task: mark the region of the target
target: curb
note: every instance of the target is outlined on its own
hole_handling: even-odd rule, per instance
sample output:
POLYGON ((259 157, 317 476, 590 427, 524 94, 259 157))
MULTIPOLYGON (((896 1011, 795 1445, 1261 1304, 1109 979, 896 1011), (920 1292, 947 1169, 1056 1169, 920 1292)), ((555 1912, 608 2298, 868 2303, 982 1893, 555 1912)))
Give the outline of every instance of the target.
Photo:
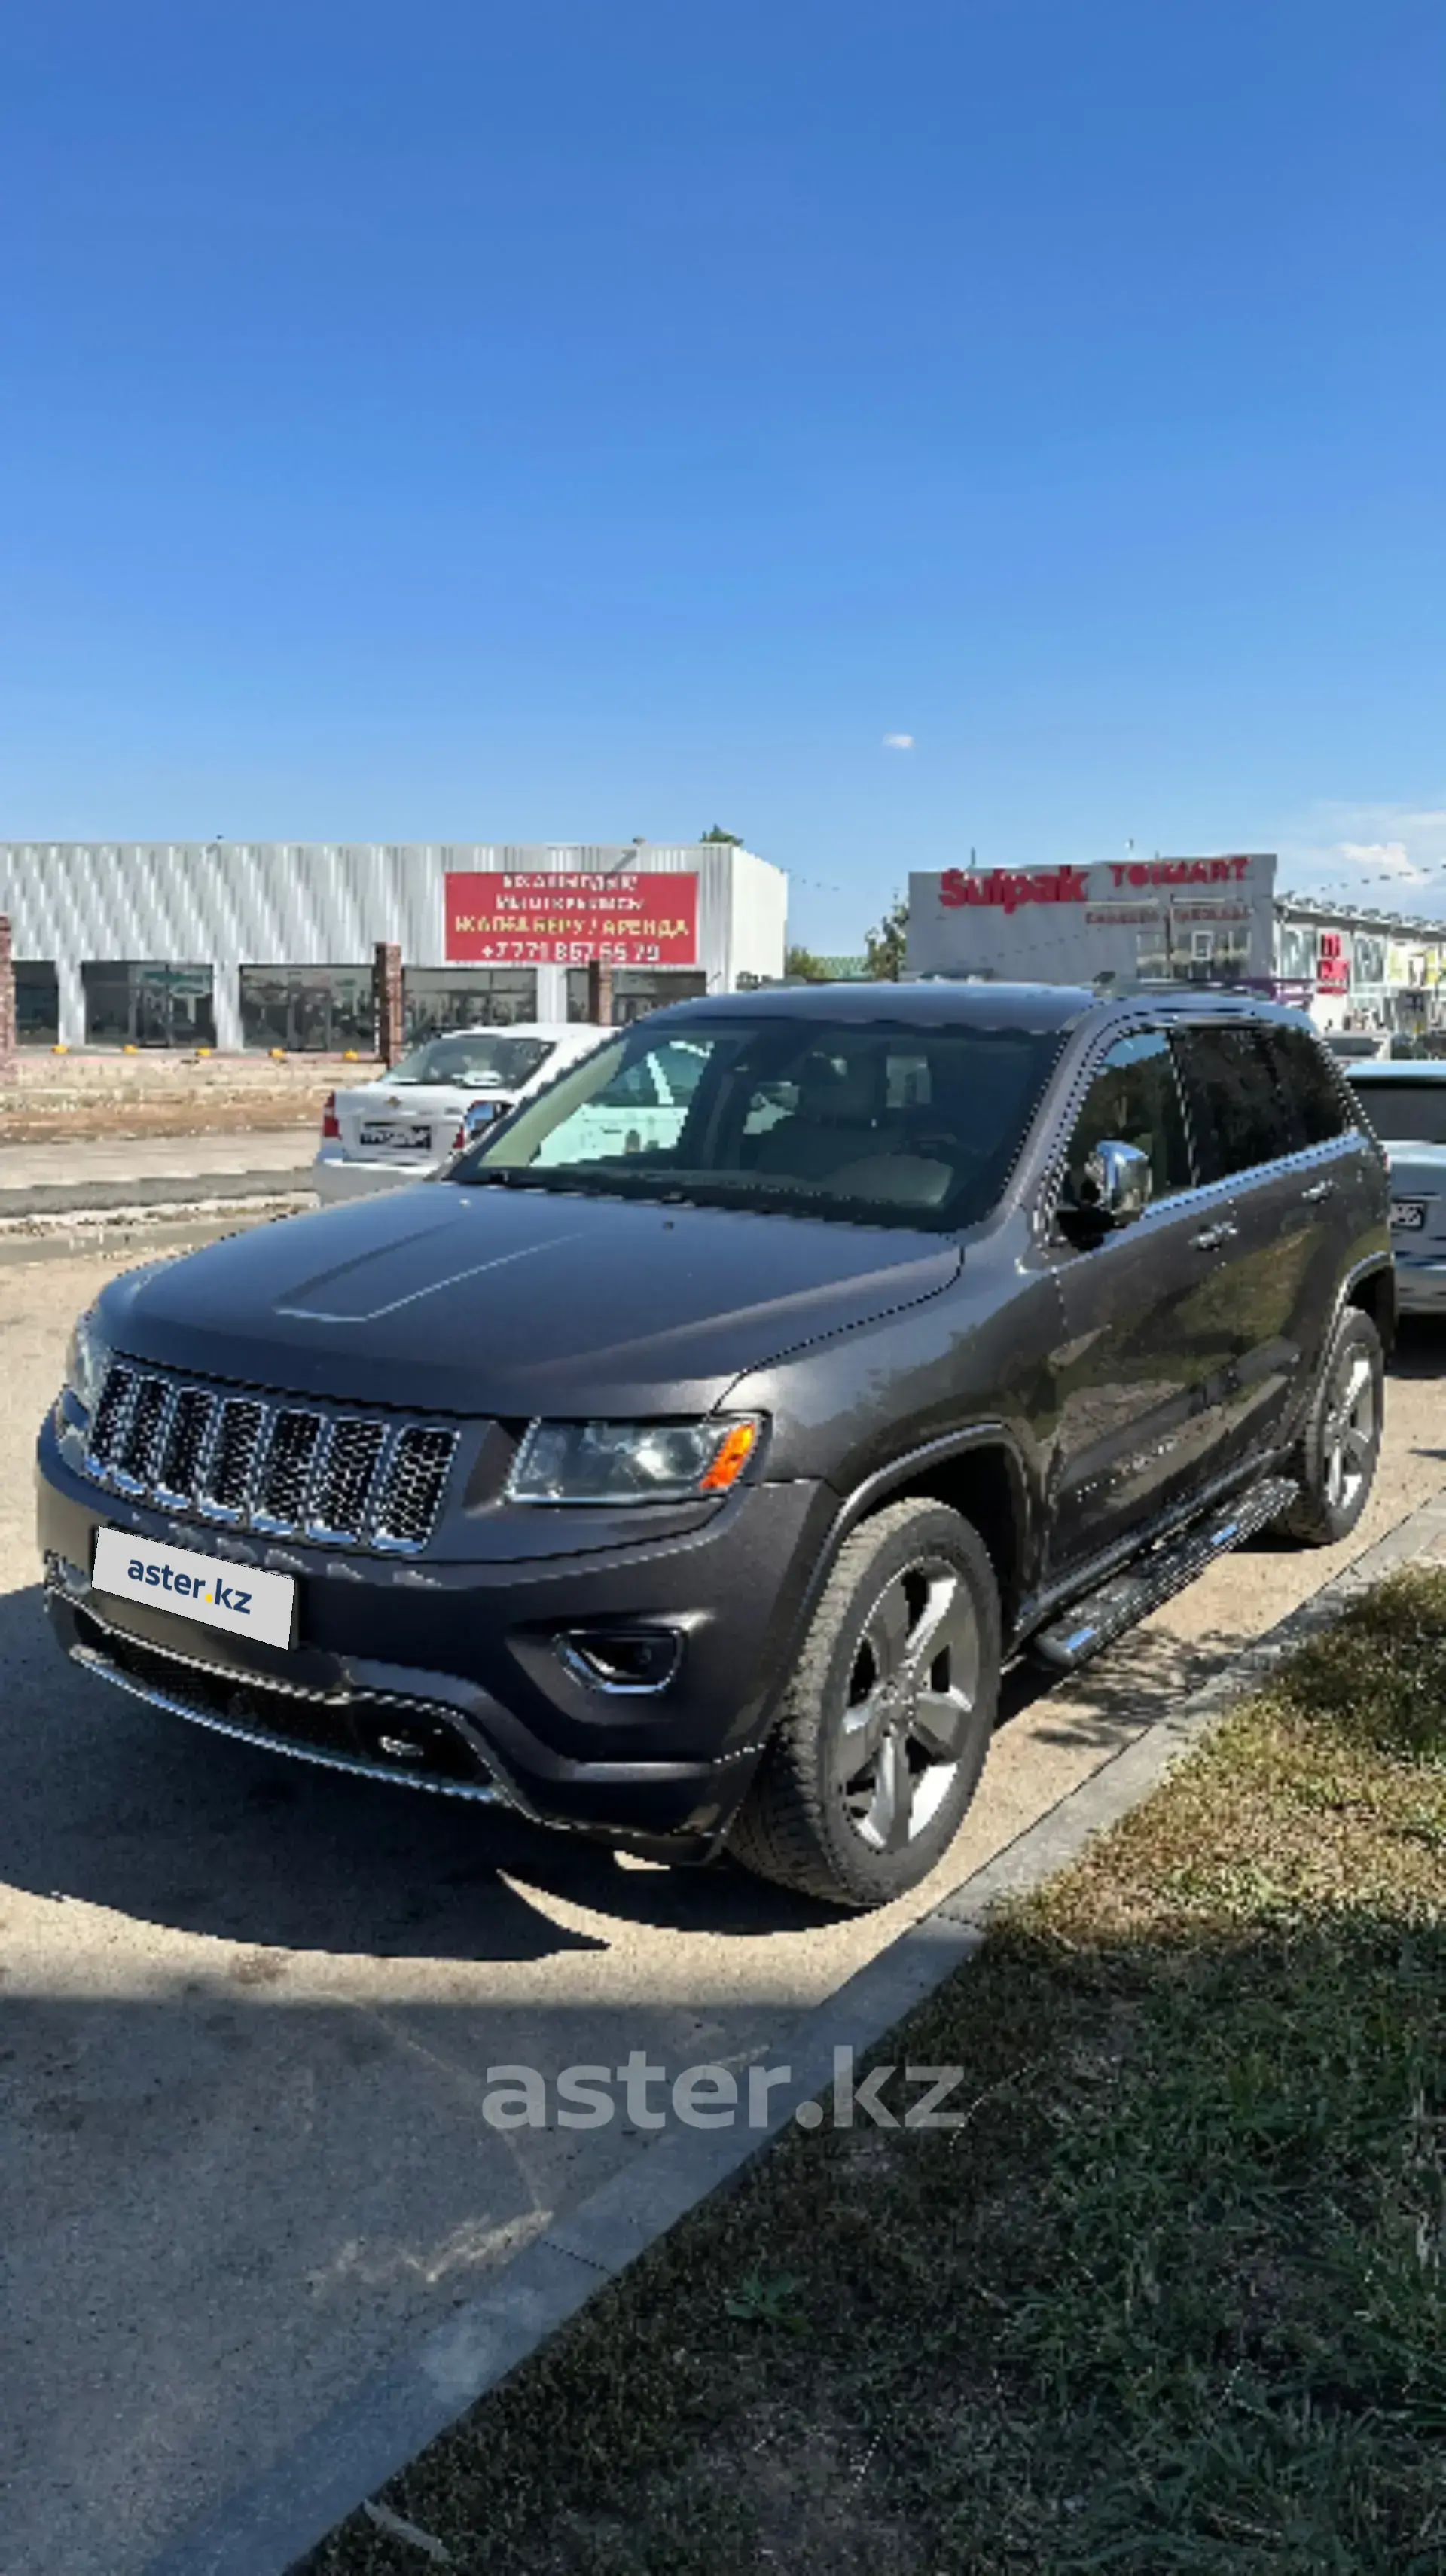
POLYGON ((1053 1876, 1146 1796, 1240 1699, 1257 1689, 1279 1663, 1339 1619, 1355 1598, 1392 1571, 1446 1545, 1445 1487, 1208 1682, 1133 1740, 853 1976, 829 2000, 784 2026, 768 2049, 772 2063, 787 2055, 794 2099, 763 2127, 715 2132, 673 2129, 517 2256, 487 2289, 412 2350, 380 2368, 261 2476, 155 2556, 142 2576, 283 2576, 690 2211, 735 2177, 793 2123, 794 2108, 831 2084, 836 2047, 860 2057, 982 1947, 989 1913, 1053 1876))

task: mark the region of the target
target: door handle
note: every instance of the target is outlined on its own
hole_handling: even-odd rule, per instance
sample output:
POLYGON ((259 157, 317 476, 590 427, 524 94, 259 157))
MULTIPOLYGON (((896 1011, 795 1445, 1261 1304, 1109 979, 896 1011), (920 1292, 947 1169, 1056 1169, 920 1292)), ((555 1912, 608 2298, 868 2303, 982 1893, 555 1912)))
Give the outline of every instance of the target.
POLYGON ((1324 1180, 1304 1189, 1301 1194, 1303 1201, 1310 1203, 1317 1203, 1323 1201, 1333 1194, 1335 1186, 1332 1180, 1324 1180))
POLYGON ((1202 1250, 1212 1250, 1238 1234, 1238 1226, 1233 1222, 1225 1220, 1205 1230, 1191 1238, 1192 1247, 1202 1250))

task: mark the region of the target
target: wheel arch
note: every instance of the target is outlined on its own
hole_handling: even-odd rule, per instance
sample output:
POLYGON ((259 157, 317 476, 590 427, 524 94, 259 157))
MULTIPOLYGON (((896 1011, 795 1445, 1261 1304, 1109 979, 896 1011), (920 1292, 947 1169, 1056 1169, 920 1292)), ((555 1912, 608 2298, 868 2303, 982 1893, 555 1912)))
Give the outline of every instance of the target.
POLYGON ((1348 1276, 1342 1301, 1342 1310, 1355 1308, 1366 1314, 1375 1327, 1387 1361, 1391 1357, 1396 1340, 1398 1304, 1394 1264, 1388 1259, 1377 1258, 1360 1265, 1348 1276))
POLYGON ((999 1590, 1004 1635, 1008 1637, 1028 1581, 1029 1550, 1034 1523, 1029 1476, 1016 1439, 1004 1423, 996 1420, 903 1455, 853 1488, 832 1527, 807 1591, 800 1626, 810 1618, 845 1540, 867 1519, 888 1504, 915 1497, 935 1500, 960 1513, 975 1529, 991 1560, 999 1590))

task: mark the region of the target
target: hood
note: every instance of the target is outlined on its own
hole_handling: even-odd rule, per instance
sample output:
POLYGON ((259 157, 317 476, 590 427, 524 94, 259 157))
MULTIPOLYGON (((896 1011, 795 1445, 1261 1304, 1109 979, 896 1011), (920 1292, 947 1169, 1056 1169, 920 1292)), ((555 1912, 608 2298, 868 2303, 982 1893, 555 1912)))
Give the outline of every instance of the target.
POLYGON ((101 1299, 102 1326, 119 1350, 155 1365, 343 1402, 510 1417, 707 1412, 742 1372, 939 1292, 959 1271, 960 1248, 931 1235, 764 1215, 441 1183, 361 1199, 238 1234, 158 1269, 114 1282, 101 1299))

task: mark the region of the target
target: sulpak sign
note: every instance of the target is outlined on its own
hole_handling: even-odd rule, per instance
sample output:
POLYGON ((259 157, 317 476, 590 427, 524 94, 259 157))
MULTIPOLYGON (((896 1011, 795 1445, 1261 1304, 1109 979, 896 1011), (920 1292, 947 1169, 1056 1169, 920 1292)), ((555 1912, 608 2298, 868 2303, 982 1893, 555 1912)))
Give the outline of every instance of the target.
POLYGON ((1265 983, 1272 977, 1275 858, 1269 853, 1171 857, 1030 869, 952 869, 910 877, 908 967, 910 973, 972 974, 1006 980, 1085 984, 1149 979, 1265 983))
MULTIPOLYGON (((1086 903, 1092 900, 1089 878, 1107 873, 1073 865, 1038 872, 946 870, 939 879, 939 901, 946 909, 967 906, 998 906, 1010 914, 1024 904, 1086 903)), ((1159 860, 1149 863, 1109 863, 1108 874, 1115 892, 1187 885, 1243 883, 1252 863, 1248 856, 1230 858, 1159 860)))
POLYGON ((693 965, 697 954, 697 878, 695 874, 633 871, 626 873, 565 874, 546 871, 523 873, 452 872, 445 879, 445 955, 448 962, 584 965, 595 960, 614 966, 693 965))

